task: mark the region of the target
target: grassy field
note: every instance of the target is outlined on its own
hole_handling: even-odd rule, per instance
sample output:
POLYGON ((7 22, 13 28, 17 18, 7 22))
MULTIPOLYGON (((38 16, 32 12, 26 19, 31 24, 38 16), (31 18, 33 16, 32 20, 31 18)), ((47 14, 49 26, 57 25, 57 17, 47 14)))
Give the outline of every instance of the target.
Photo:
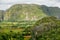
MULTIPOLYGON (((1 34, 2 33, 6 33, 9 34, 11 30, 13 33, 18 33, 22 34, 24 30, 25 29, 20 28, 17 28, 13 29, 0 29, 1 34)), ((24 36, 24 40, 28 40, 32 37, 29 35, 28 36, 24 36)), ((11 40, 15 40, 13 37, 11 40)))
MULTIPOLYGON (((25 34, 24 30, 28 27, 32 27, 35 23, 35 21, 31 22, 33 21, 23 21, 19 22, 1 22, 0 25, 0 32, 3 33, 10 34, 10 32, 16 33, 25 34)), ((25 35, 24 38, 24 40, 28 40, 32 37, 29 35, 25 36, 27 35, 25 35)), ((16 40, 13 38, 11 38, 11 40, 16 40)))
POLYGON ((14 33, 20 32, 20 33, 25 29, 17 29, 19 28, 15 29, 8 29, 4 28, 6 29, 0 29, 0 32, 9 33, 11 31, 16 32, 14 33))

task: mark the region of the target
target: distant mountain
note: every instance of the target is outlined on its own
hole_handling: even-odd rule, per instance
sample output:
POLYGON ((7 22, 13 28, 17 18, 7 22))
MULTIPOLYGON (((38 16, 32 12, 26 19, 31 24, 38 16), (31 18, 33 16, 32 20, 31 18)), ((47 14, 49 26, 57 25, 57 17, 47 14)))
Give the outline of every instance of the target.
POLYGON ((2 10, 0 10, 0 21, 4 20, 4 11, 2 10))
POLYGON ((41 6, 43 11, 44 12, 48 15, 50 16, 54 16, 58 18, 60 18, 60 8, 56 7, 48 7, 43 5, 41 6))
POLYGON ((0 20, 9 21, 15 21, 28 20, 37 20, 47 16, 54 16, 60 18, 60 8, 56 7, 49 7, 42 5, 30 4, 16 4, 14 5, 8 9, 4 12, 5 11, 0 11, 0 20))

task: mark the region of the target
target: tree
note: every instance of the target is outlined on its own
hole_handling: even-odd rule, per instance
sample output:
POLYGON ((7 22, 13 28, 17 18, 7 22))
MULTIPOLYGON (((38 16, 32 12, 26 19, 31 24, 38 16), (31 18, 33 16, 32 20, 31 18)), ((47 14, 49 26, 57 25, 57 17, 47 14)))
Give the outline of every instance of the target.
MULTIPOLYGON (((56 21, 57 23, 58 19, 54 17, 47 17, 43 18, 41 20, 37 21, 35 25, 34 24, 34 28, 33 26, 31 31, 32 39, 33 40, 55 40, 60 39, 60 38, 56 38, 56 37, 58 34, 57 35, 58 31, 56 31, 60 28, 57 24, 56 21), (59 28, 58 29, 58 27, 59 27, 59 28)), ((60 22, 59 21, 59 23, 60 23, 60 22)), ((60 35, 60 34, 59 33, 59 35, 60 35)))

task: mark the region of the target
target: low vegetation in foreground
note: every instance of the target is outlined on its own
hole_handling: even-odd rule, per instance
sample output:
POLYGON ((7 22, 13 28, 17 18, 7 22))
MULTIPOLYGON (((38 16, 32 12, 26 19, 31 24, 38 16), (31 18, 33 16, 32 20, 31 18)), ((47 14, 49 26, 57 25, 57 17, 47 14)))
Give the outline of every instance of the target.
POLYGON ((14 22, 0 22, 0 40, 60 40, 60 20, 55 17, 51 16, 53 17, 45 17, 37 21, 28 21, 14 22))

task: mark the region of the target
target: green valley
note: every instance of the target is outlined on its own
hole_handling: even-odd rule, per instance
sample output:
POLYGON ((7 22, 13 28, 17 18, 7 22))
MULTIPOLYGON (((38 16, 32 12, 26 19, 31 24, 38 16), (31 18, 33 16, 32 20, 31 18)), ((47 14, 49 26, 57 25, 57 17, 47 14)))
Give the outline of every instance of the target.
POLYGON ((60 40, 60 8, 56 7, 49 7, 44 5, 30 4, 16 4, 12 6, 8 9, 6 10, 0 10, 0 40, 60 40))

